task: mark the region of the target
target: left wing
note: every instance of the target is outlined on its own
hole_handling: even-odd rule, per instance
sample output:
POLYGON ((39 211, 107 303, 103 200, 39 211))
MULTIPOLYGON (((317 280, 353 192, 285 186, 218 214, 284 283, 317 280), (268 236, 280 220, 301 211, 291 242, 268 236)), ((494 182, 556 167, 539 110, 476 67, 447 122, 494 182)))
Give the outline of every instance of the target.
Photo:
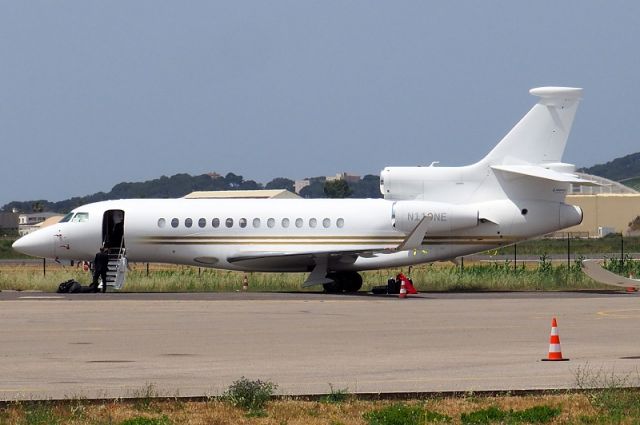
POLYGON ((425 236, 429 222, 426 216, 418 224, 405 238, 400 244, 394 247, 384 246, 361 250, 338 250, 334 249, 286 252, 282 251, 270 251, 242 252, 232 257, 227 258, 227 262, 257 271, 266 271, 276 269, 283 271, 311 272, 303 286, 309 286, 332 282, 326 276, 329 270, 340 264, 352 264, 360 257, 370 258, 381 254, 416 249, 420 247, 425 236))

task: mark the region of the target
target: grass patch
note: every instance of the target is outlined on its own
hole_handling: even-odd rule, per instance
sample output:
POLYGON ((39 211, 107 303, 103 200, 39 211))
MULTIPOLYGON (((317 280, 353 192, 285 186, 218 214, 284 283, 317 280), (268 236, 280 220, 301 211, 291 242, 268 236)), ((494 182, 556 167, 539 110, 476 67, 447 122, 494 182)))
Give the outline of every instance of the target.
MULTIPOLYGON (((593 281, 584 274, 578 264, 574 263, 567 267, 566 263, 552 264, 546 256, 538 264, 525 266, 520 263, 515 267, 511 261, 472 263, 465 262, 464 268, 448 263, 434 263, 412 267, 411 276, 417 289, 421 291, 519 290, 560 290, 610 288, 593 281)), ((147 275, 146 264, 137 263, 131 265, 123 292, 232 292, 241 291, 244 273, 212 269, 200 269, 196 267, 153 264, 147 275)), ((91 275, 78 267, 47 265, 47 272, 44 276, 41 265, 0 266, 0 290, 37 290, 54 293, 60 282, 73 278, 84 285, 91 283, 91 275)), ((262 292, 321 292, 321 287, 301 288, 306 277, 305 273, 257 273, 249 273, 249 291, 262 292)), ((385 284, 388 278, 397 273, 399 269, 362 272, 364 283, 362 290, 367 292, 374 286, 385 284)), ((625 265, 635 265, 640 268, 640 262, 626 261, 625 265)))
POLYGON ((127 419, 119 423, 119 425, 172 425, 172 421, 165 415, 158 418, 152 418, 139 416, 133 418, 127 419))
POLYGON ((427 423, 447 423, 452 421, 450 417, 439 413, 430 411, 419 405, 410 405, 397 403, 378 410, 365 413, 363 417, 369 425, 417 425, 427 423))
POLYGON ((54 425, 62 423, 62 419, 58 416, 54 410, 54 406, 43 402, 36 403, 31 403, 25 406, 24 413, 25 425, 54 425))
POLYGON ((524 410, 518 411, 512 410, 506 411, 495 406, 468 413, 462 413, 460 418, 462 424, 475 425, 498 423, 518 424, 522 423, 537 424, 549 423, 561 414, 561 409, 543 405, 541 406, 534 406, 524 410))
POLYGON ((359 399, 355 393, 342 403, 326 403, 279 398, 268 403, 257 417, 247 417, 247 410, 235 407, 221 398, 214 398, 204 401, 157 399, 153 401, 154 412, 140 412, 134 400, 116 399, 99 402, 78 399, 59 401, 27 402, 13 402, 0 405, 0 425, 45 424, 141 424, 303 424, 307 425, 354 424, 498 423, 511 424, 529 423, 572 424, 606 424, 611 423, 640 424, 640 413, 637 409, 639 392, 635 390, 616 389, 604 399, 596 392, 569 392, 516 396, 511 395, 487 396, 479 394, 408 400, 400 403, 384 400, 371 400, 359 399))

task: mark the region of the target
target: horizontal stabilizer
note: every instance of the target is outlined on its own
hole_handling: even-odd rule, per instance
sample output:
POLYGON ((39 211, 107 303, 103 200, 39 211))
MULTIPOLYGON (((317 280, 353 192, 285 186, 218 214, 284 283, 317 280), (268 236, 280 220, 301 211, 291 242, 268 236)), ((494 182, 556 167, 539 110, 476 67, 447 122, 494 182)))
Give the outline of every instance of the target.
POLYGON ((596 281, 604 284, 609 285, 627 288, 631 287, 640 288, 640 280, 628 278, 618 275, 607 270, 602 267, 598 260, 584 260, 582 263, 584 272, 591 278, 596 281))
POLYGON ((600 186, 600 184, 594 181, 583 179, 574 174, 559 172, 539 166, 533 165, 492 165, 492 169, 518 175, 530 177, 552 181, 587 186, 600 186))

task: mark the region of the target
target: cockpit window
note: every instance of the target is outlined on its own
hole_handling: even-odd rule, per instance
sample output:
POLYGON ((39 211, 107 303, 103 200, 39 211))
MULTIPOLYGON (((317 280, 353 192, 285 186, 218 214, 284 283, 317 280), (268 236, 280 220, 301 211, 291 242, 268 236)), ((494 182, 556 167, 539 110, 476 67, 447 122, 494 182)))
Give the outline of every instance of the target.
POLYGON ((73 217, 75 213, 71 212, 64 216, 59 222, 60 223, 66 222, 70 221, 72 217, 73 217))
POLYGON ((89 217, 89 213, 83 212, 78 212, 73 218, 71 221, 74 222, 83 222, 88 221, 89 217))

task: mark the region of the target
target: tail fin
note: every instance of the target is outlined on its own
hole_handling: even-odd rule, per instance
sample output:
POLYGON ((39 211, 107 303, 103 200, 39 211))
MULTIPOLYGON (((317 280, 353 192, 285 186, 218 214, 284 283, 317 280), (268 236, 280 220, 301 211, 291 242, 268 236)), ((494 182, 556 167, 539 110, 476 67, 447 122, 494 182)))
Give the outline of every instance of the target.
POLYGON ((495 147, 481 162, 491 165, 520 165, 531 164, 542 165, 552 163, 560 163, 582 93, 582 88, 558 87, 542 87, 529 90, 532 95, 540 97, 538 102, 495 147))

